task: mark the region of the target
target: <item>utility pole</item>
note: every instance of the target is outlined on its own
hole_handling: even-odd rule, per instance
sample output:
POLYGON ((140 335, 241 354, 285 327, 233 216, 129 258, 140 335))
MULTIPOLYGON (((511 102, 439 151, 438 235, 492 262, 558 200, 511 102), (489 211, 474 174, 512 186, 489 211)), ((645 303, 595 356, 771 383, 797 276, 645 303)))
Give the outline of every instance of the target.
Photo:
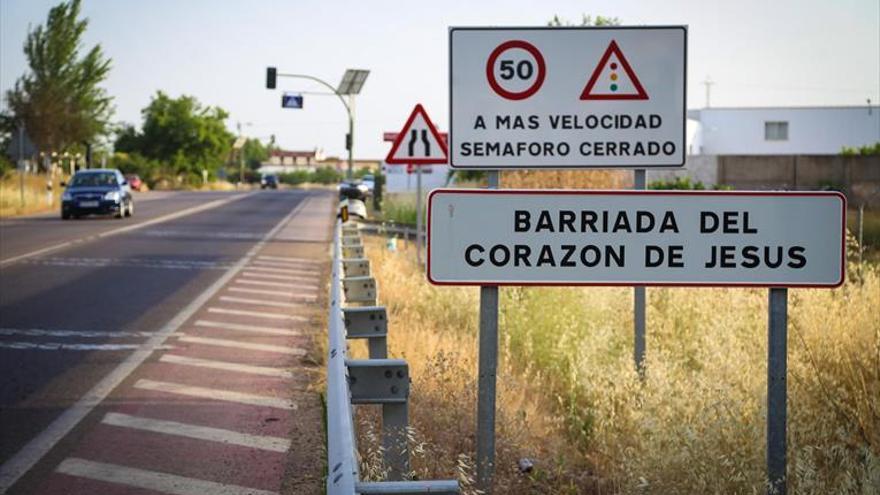
POLYGON ((267 67, 266 89, 276 89, 277 83, 277 77, 283 77, 305 79, 316 82, 329 89, 339 100, 345 108, 348 119, 348 132, 346 136, 346 145, 348 154, 347 175, 348 180, 353 177, 354 118, 354 98, 360 91, 369 73, 369 70, 347 69, 337 89, 322 79, 306 74, 299 74, 279 73, 275 67, 267 67), (348 101, 343 97, 348 95, 348 101))
POLYGON ((711 80, 711 77, 707 75, 706 79, 702 83, 705 87, 705 108, 710 108, 711 104, 710 95, 711 97, 711 86, 715 84, 715 82, 711 80))

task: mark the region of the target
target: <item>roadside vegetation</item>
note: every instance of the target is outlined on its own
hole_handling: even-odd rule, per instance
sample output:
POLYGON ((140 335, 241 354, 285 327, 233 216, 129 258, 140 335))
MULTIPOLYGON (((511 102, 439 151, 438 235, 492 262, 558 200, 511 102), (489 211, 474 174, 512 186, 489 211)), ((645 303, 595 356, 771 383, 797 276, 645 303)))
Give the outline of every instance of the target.
MULTIPOLYGON (((766 398, 766 289, 649 288, 648 292, 648 352, 646 380, 640 380, 632 361, 632 291, 627 288, 510 288, 501 288, 497 493, 525 494, 546 493, 763 493, 766 398), (528 474, 521 473, 516 463, 525 457, 534 461, 536 467, 528 474)), ((849 263, 847 284, 836 290, 790 290, 789 303, 789 493, 874 494, 880 484, 880 269, 876 263, 849 263)), ((370 239, 366 246, 380 290, 380 302, 389 308, 389 355, 408 359, 412 375, 411 415, 414 473, 421 479, 458 476, 473 494, 478 288, 432 287, 414 262, 413 249, 400 242, 398 252, 389 252, 380 239, 370 239)), ((364 473, 381 476, 379 430, 359 414, 364 473)))

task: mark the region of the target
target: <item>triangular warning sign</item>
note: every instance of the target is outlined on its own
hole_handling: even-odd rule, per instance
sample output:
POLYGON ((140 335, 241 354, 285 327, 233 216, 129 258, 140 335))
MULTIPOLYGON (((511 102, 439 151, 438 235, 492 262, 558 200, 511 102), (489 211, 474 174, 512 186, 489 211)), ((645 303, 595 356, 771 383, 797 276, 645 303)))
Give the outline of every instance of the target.
POLYGON ((593 72, 581 95, 579 100, 647 100, 649 97, 616 42, 612 40, 593 72))
POLYGON ((447 148, 446 144, 425 111, 421 104, 417 104, 409 117, 400 133, 396 137, 386 158, 386 162, 390 164, 443 164, 448 162, 447 148))

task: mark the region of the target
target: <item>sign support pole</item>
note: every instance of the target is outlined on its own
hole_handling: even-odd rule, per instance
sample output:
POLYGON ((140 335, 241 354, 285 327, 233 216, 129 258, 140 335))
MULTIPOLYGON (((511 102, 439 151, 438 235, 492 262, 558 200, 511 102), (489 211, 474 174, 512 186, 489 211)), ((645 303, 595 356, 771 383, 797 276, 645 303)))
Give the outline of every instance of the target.
MULTIPOLYGON (((498 345, 498 315, 499 299, 497 286, 481 286, 480 291, 478 395, 477 418, 477 437, 476 441, 477 457, 477 487, 486 495, 491 495, 493 491, 495 452, 496 377, 497 369, 498 345)), ((499 171, 488 171, 488 189, 495 189, 499 188, 499 171)))
MULTIPOLYGON (((644 378, 645 372, 646 340, 646 290, 645 286, 634 286, 633 290, 634 302, 634 359, 635 367, 641 378, 644 378)), ((634 190, 646 190, 646 169, 634 169, 634 190)))
POLYGON ((786 438, 787 402, 787 288, 770 288, 768 300, 768 364, 767 397, 767 473, 769 481, 768 494, 784 495, 786 491, 786 438))
POLYGON ((422 225, 423 221, 422 214, 422 167, 420 166, 415 166, 417 178, 416 183, 416 251, 417 263, 420 267, 422 263, 422 254, 421 256, 423 239, 422 234, 422 225))

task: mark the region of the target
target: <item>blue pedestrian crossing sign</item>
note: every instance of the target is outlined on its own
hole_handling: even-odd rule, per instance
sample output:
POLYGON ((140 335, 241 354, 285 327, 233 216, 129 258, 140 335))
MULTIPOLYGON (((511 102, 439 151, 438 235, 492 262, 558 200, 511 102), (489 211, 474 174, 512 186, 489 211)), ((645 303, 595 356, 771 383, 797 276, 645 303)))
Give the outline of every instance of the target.
POLYGON ((294 93, 285 93, 282 97, 282 108, 303 109, 303 98, 302 94, 294 93))

